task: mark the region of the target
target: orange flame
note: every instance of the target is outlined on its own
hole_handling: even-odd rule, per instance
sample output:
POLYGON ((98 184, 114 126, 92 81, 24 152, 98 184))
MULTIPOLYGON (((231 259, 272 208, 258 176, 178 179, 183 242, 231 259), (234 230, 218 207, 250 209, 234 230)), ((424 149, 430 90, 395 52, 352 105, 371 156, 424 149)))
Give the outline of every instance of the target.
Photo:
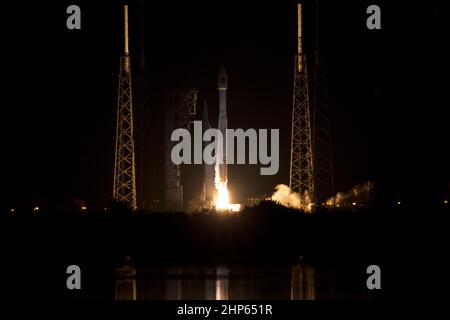
POLYGON ((227 186, 227 180, 221 181, 219 171, 219 167, 216 163, 215 170, 215 186, 216 190, 215 203, 215 208, 219 211, 229 211, 238 212, 241 208, 241 204, 231 204, 229 201, 229 194, 227 186))

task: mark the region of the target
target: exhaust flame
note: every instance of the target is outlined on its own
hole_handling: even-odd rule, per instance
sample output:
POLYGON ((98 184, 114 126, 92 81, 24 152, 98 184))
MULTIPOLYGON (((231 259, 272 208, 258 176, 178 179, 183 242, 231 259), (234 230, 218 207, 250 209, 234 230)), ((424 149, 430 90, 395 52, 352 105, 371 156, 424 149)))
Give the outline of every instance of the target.
POLYGON ((229 193, 227 187, 227 180, 220 180, 219 167, 217 164, 215 167, 215 185, 216 191, 215 202, 215 206, 216 210, 221 211, 229 211, 238 212, 241 208, 241 204, 229 204, 229 193))

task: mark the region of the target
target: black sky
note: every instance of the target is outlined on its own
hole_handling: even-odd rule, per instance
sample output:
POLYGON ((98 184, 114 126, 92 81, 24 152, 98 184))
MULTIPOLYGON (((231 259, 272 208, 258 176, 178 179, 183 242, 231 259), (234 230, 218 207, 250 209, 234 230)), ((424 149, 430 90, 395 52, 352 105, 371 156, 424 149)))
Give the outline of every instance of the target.
MULTIPOLYGON (((440 199, 448 195, 450 176, 448 121, 444 100, 444 82, 439 79, 445 55, 444 14, 441 3, 429 2, 416 6, 409 2, 389 4, 384 1, 322 1, 320 5, 320 53, 327 70, 332 126, 336 189, 341 192, 370 179, 374 181, 384 199, 440 199), (365 27, 368 4, 379 4, 382 10, 382 30, 370 31, 365 27)), ((105 204, 112 190, 118 67, 122 43, 122 2, 63 1, 59 3, 8 4, 2 25, 8 82, 7 99, 3 105, 7 122, 7 143, 6 206, 50 206, 54 203, 69 203, 74 199, 84 199, 96 206, 105 204), (79 4, 82 11, 82 29, 74 32, 66 29, 66 7, 71 4, 79 4)), ((230 128, 280 128, 280 172, 275 176, 259 176, 259 166, 231 166, 229 179, 233 194, 242 198, 271 192, 276 183, 288 183, 293 58, 295 51, 295 1, 277 1, 271 4, 232 2, 183 3, 146 1, 144 5, 146 72, 150 96, 157 96, 166 89, 197 87, 209 106, 211 123, 215 125, 217 114, 216 76, 220 61, 225 60, 229 77, 228 118, 230 128)), ((130 2, 132 64, 137 62, 139 2, 130 2)), ((305 51, 310 55, 312 50, 311 1, 304 1, 305 51)), ((184 183, 193 195, 196 191, 198 177, 194 171, 184 183)), ((158 140, 154 150, 160 150, 163 142, 158 140)), ((155 102, 149 101, 154 108, 162 108, 155 102)))

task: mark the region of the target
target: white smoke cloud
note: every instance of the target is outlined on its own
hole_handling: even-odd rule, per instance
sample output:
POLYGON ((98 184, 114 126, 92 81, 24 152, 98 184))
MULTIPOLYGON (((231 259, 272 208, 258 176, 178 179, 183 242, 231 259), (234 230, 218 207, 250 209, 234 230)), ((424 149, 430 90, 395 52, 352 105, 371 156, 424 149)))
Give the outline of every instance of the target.
MULTIPOLYGON (((284 184, 280 184, 275 187, 275 191, 270 198, 271 200, 280 204, 286 207, 297 209, 310 213, 312 208, 312 201, 307 191, 302 198, 299 193, 292 191, 290 187, 284 184)), ((334 197, 329 198, 326 202, 326 206, 333 206, 333 200, 335 206, 352 206, 353 204, 358 205, 370 202, 371 192, 373 189, 373 182, 367 181, 366 183, 354 186, 347 192, 340 192, 334 197)))
POLYGON ((275 187, 275 191, 271 197, 271 200, 280 204, 286 207, 298 209, 302 210, 306 212, 311 212, 311 203, 309 195, 306 193, 304 197, 300 197, 300 194, 291 190, 291 189, 288 185, 280 184, 275 187))
POLYGON ((371 190, 373 190, 373 182, 368 181, 363 184, 357 185, 352 188, 347 192, 340 192, 334 197, 329 198, 327 201, 327 205, 333 205, 333 201, 335 201, 334 205, 345 206, 349 206, 353 204, 369 203, 370 201, 371 190))

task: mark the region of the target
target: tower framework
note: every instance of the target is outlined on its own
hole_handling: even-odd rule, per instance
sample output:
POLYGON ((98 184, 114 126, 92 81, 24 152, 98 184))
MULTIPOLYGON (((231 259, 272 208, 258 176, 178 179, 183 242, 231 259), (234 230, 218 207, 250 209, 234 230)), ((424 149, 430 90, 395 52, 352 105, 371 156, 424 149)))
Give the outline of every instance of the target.
POLYGON ((171 151, 175 143, 171 139, 172 131, 178 128, 189 128, 189 125, 196 114, 198 99, 198 89, 193 88, 191 89, 186 89, 170 90, 166 92, 165 135, 166 144, 165 149, 165 209, 171 211, 181 211, 184 209, 183 198, 183 187, 181 179, 182 170, 181 165, 174 164, 171 159, 171 151))
POLYGON ((306 65, 304 57, 296 56, 296 60, 303 59, 302 71, 299 71, 297 65, 294 74, 294 94, 292 114, 291 148, 290 171, 290 187, 293 191, 297 192, 303 197, 307 196, 313 200, 314 190, 313 161, 311 131, 311 123, 309 97, 306 65))
POLYGON ((298 4, 298 40, 297 54, 295 60, 293 101, 292 120, 290 170, 290 188, 294 191, 299 193, 303 201, 308 200, 305 198, 314 199, 313 151, 312 146, 310 107, 308 85, 308 77, 306 59, 302 51, 302 26, 301 24, 302 10, 301 4, 298 4))
POLYGON ((128 204, 134 211, 137 207, 136 196, 135 152, 134 145, 133 110, 132 105, 131 71, 130 64, 130 59, 128 47, 128 6, 124 5, 124 45, 125 49, 120 61, 119 87, 118 96, 116 133, 115 156, 114 184, 113 189, 113 199, 128 204))

